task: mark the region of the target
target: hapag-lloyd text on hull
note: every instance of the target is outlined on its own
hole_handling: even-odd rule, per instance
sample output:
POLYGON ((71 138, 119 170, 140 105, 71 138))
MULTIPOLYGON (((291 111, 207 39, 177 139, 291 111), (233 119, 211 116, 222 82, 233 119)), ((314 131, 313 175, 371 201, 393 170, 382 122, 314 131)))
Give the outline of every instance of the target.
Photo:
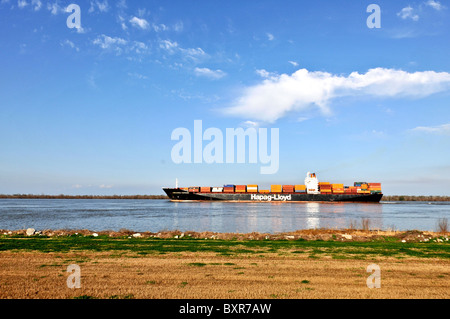
POLYGON ((287 195, 276 194, 270 195, 252 194, 251 196, 251 200, 268 201, 290 201, 292 200, 292 196, 291 194, 287 195))

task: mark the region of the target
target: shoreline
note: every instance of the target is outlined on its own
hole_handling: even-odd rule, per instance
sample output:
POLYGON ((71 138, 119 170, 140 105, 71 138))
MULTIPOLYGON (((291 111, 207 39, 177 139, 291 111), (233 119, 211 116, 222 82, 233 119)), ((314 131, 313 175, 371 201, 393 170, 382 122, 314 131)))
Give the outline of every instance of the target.
POLYGON ((140 239, 198 239, 248 241, 324 241, 369 242, 384 240, 403 242, 449 242, 450 232, 446 231, 432 231, 410 230, 405 231, 393 230, 375 230, 353 229, 302 229, 289 232, 271 233, 262 233, 258 232, 244 233, 224 233, 208 231, 199 232, 194 231, 167 230, 156 232, 140 232, 127 229, 95 231, 86 229, 62 229, 54 230, 50 229, 36 230, 32 228, 27 229, 11 230, 0 229, 0 237, 7 238, 27 237, 31 238, 35 237, 48 238, 73 237, 105 238, 140 239))

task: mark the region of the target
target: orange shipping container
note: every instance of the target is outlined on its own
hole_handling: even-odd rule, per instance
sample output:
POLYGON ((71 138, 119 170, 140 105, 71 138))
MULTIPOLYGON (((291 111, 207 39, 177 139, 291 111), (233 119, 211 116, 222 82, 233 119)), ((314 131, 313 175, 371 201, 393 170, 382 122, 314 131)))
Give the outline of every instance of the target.
POLYGON ((271 185, 271 192, 280 193, 282 192, 282 185, 271 185))

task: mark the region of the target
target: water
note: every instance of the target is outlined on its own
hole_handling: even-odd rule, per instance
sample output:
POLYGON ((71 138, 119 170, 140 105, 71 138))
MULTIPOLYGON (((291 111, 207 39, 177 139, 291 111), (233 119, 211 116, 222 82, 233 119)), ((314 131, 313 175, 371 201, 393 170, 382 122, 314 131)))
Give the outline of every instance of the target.
POLYGON ((88 229, 94 231, 127 229, 139 232, 149 231, 156 232, 164 230, 230 232, 260 232, 273 233, 315 228, 347 228, 352 223, 360 228, 362 219, 370 219, 370 228, 400 230, 411 230, 436 231, 439 218, 450 218, 450 202, 383 202, 379 204, 357 203, 235 203, 225 202, 191 202, 177 203, 166 200, 57 199, 0 199, 0 229, 16 230, 30 228, 38 230, 51 229, 88 229))

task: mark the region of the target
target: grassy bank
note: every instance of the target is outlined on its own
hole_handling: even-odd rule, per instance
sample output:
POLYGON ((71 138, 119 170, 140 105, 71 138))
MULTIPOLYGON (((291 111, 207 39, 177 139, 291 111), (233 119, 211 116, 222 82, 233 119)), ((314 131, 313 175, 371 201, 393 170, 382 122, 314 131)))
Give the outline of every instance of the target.
POLYGON ((174 232, 159 236, 155 234, 146 236, 118 235, 112 237, 110 233, 88 235, 75 232, 61 236, 51 236, 41 235, 27 236, 19 233, 0 236, 0 251, 27 251, 63 253, 77 251, 108 252, 128 252, 138 255, 189 252, 189 253, 206 252, 224 255, 235 255, 248 254, 261 255, 274 253, 299 254, 305 254, 311 258, 325 256, 337 259, 351 258, 356 259, 361 259, 380 256, 401 258, 408 257, 450 259, 450 243, 447 236, 443 234, 436 234, 432 235, 421 232, 397 232, 394 236, 386 232, 360 232, 351 236, 351 232, 337 232, 324 232, 321 236, 309 234, 313 240, 305 239, 306 233, 296 232, 289 235, 276 235, 279 239, 270 239, 269 235, 257 234, 250 234, 242 235, 234 234, 222 235, 223 240, 218 234, 213 235, 197 233, 180 233, 174 236, 174 232))
POLYGON ((184 299, 220 298, 224 299, 349 298, 449 298, 450 271, 450 244, 448 234, 416 231, 397 232, 316 229, 277 234, 247 233, 249 234, 168 231, 157 233, 137 233, 125 230, 119 232, 107 231, 95 233, 87 230, 46 230, 27 236, 25 231, 0 231, 0 299, 6 298, 127 299, 153 298, 184 299), (376 263, 381 269, 382 289, 368 289, 366 282, 368 275, 367 266, 376 263), (74 264, 79 265, 81 272, 81 288, 71 289, 67 287, 68 267, 74 264))

